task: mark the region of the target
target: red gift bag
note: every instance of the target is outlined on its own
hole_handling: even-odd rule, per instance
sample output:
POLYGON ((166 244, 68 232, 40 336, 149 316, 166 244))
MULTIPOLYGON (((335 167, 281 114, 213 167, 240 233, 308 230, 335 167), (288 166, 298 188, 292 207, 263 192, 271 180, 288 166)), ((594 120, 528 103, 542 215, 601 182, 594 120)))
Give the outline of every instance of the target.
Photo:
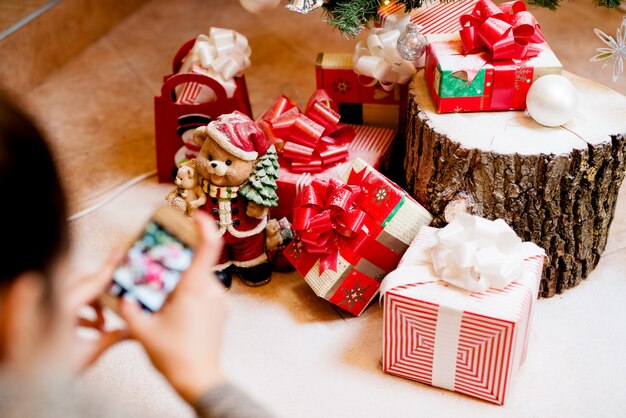
POLYGON ((155 133, 158 182, 171 182, 175 177, 178 164, 183 161, 193 158, 199 149, 192 141, 193 129, 205 125, 222 114, 229 113, 237 110, 252 117, 251 109, 244 76, 235 78, 236 88, 232 98, 228 98, 223 86, 216 80, 204 74, 192 73, 177 73, 180 69, 183 59, 195 43, 195 38, 184 44, 175 56, 173 64, 173 75, 165 76, 160 96, 156 96, 154 100, 155 116, 155 133), (194 83, 210 88, 215 94, 216 99, 210 102, 200 103, 177 103, 175 89, 187 83, 194 83))

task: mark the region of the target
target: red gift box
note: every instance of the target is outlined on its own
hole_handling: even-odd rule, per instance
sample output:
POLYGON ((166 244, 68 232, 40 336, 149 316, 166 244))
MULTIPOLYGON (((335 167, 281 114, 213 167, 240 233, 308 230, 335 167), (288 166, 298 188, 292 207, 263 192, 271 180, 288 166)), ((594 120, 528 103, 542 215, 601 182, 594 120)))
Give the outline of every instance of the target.
POLYGON ((507 110, 523 110, 526 106, 526 96, 533 81, 546 74, 561 74, 562 65, 544 40, 537 23, 521 1, 509 2, 497 6, 488 0, 479 0, 473 12, 462 16, 460 21, 463 27, 458 34, 427 35, 428 45, 426 56, 425 78, 437 110, 442 113, 455 112, 507 110))
POLYGON ((435 244, 435 228, 426 227, 421 229, 403 257, 399 267, 384 280, 383 347, 382 365, 384 372, 471 396, 498 404, 503 404, 510 389, 512 377, 525 359, 529 330, 543 268, 544 255, 531 255, 523 261, 523 271, 520 277, 502 289, 491 287, 483 292, 472 292, 449 285, 436 276, 431 259, 432 248, 435 244), (387 282, 393 276, 394 285, 387 282))
POLYGON ((359 158, 378 170, 385 166, 391 154, 392 145, 396 135, 396 130, 365 126, 350 125, 355 131, 354 139, 347 145, 350 161, 344 161, 321 172, 312 174, 308 172, 300 173, 291 172, 286 164, 281 166, 279 170, 279 177, 276 182, 278 186, 277 193, 279 197, 278 206, 271 209, 272 217, 277 218, 286 217, 291 220, 293 211, 293 204, 298 193, 315 179, 326 180, 333 178, 340 178, 351 165, 351 160, 359 158))
POLYGON ((198 149, 192 141, 193 129, 205 125, 220 115, 238 110, 247 115, 252 115, 246 84, 244 76, 235 78, 236 88, 232 97, 228 97, 222 85, 214 79, 202 73, 178 73, 182 64, 182 60, 189 53, 195 42, 194 38, 183 45, 175 56, 173 63, 173 75, 165 76, 160 96, 156 96, 154 100, 155 118, 155 140, 158 178, 160 182, 171 182, 175 176, 178 165, 185 160, 193 158, 197 153, 198 149), (191 85, 201 86, 213 90, 216 100, 211 102, 199 103, 187 102, 178 104, 175 91, 191 85))
POLYGON ((291 220, 293 205, 297 193, 314 179, 322 179, 339 178, 347 169, 353 159, 360 158, 377 169, 381 169, 387 162, 391 155, 392 145, 396 135, 396 130, 365 126, 344 125, 339 123, 339 115, 331 109, 332 102, 324 90, 319 90, 312 95, 304 114, 285 96, 278 97, 273 104, 257 121, 266 134, 275 144, 279 154, 280 167, 277 182, 278 206, 270 210, 274 218, 286 217, 291 220))
POLYGON ((396 85, 391 91, 385 91, 378 83, 372 83, 373 79, 360 78, 354 71, 352 55, 345 53, 320 53, 317 58, 316 65, 316 80, 318 89, 324 89, 333 101, 332 108, 341 115, 341 122, 360 125, 368 125, 391 128, 396 128, 402 124, 406 113, 407 85, 396 85))
POLYGON ((418 230, 431 222, 432 216, 403 190, 360 159, 356 159, 344 176, 344 183, 332 178, 328 181, 315 180, 299 194, 295 205, 293 229, 297 236, 287 247, 284 254, 315 292, 319 296, 357 316, 363 312, 378 292, 382 278, 394 269, 418 230))

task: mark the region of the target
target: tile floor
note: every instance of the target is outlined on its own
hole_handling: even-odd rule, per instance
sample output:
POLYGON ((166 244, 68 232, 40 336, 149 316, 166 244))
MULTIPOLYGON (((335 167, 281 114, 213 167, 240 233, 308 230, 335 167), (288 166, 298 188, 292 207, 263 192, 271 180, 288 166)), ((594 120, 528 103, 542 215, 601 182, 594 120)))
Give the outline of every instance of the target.
MULTIPOLYGON (((294 274, 276 274, 269 285, 254 290, 236 283, 230 293, 231 311, 224 348, 224 367, 230 377, 282 417, 333 417, 502 416, 608 417, 621 415, 626 405, 626 335, 624 331, 626 290, 626 191, 622 190, 607 249, 597 269, 584 283, 562 295, 538 302, 527 363, 521 369, 506 407, 497 407, 459 395, 386 375, 379 369, 382 309, 374 304, 360 319, 341 314, 319 298, 294 274)), ((253 67, 246 73, 254 114, 262 112, 278 94, 286 94, 302 106, 314 87, 314 62, 317 51, 350 52, 355 42, 345 40, 322 23, 319 15, 302 16, 279 9, 261 17, 246 13, 236 1, 183 0, 179 1, 154 0, 107 34, 26 96, 51 138, 68 189, 72 212, 85 208, 131 178, 154 168, 152 100, 176 50, 182 43, 213 26, 233 28, 247 34, 253 49, 253 67)), ((150 179, 130 190, 108 206, 72 224, 75 262, 86 269, 96 268, 112 248, 128 241, 171 188, 150 179)), ((84 378, 89 386, 109 388, 123 402, 151 417, 191 417, 191 412, 152 369, 138 346, 129 341, 111 350, 84 378)), ((536 11, 546 35, 568 70, 606 83, 626 94, 626 77, 616 85, 610 84, 610 70, 587 61, 599 44, 590 29, 597 26, 612 34, 621 20, 621 13, 592 7, 590 0, 565 1, 560 12, 536 11)))

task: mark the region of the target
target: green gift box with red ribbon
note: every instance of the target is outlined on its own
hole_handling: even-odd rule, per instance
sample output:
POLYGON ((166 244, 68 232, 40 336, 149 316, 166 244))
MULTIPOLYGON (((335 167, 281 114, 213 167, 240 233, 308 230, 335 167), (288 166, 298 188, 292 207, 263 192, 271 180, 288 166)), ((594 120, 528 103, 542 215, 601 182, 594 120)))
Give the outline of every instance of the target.
POLYGON ((395 269, 402 256, 421 227, 431 223, 432 215, 398 186, 362 160, 356 158, 342 180, 332 179, 327 181, 316 179, 299 193, 294 204, 292 228, 296 236, 283 253, 318 296, 357 316, 361 314, 377 294, 382 280, 386 274, 395 269))
POLYGON ((462 28, 457 34, 426 35, 428 45, 426 56, 425 78, 438 113, 508 110, 523 110, 526 106, 526 97, 532 82, 544 75, 561 73, 562 65, 546 42, 534 17, 522 1, 513 1, 496 5, 489 0, 479 0, 472 13, 461 15, 460 20, 462 28))

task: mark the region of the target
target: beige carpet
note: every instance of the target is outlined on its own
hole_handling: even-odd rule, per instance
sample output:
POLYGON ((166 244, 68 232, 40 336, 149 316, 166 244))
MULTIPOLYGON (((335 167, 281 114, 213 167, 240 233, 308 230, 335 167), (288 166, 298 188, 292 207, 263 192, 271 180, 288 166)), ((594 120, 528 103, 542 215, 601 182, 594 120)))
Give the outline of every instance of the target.
MULTIPOLYGON (((283 417, 482 416, 621 416, 626 405, 625 311, 626 289, 626 197, 623 189, 606 252, 598 267, 585 283, 565 294, 538 303, 528 359, 514 383, 508 406, 496 407, 463 396, 385 375, 379 370, 382 310, 372 305, 361 318, 344 317, 312 293, 297 275, 276 275, 270 285, 254 290, 236 283, 230 293, 232 310, 225 342, 224 363, 227 374, 283 417)), ((233 28, 247 35, 253 49, 253 67, 246 73, 253 109, 257 116, 278 94, 286 94, 302 106, 314 88, 314 62, 317 51, 352 52, 355 42, 345 40, 322 23, 319 13, 304 17, 281 9, 259 17, 243 11, 236 0, 156 0, 147 5, 26 96, 51 138, 68 190, 73 213, 94 203, 118 186, 140 174, 154 169, 153 99, 179 45, 214 26, 233 28)), ((72 224, 75 262, 85 268, 96 268, 112 248, 128 242, 170 188, 151 179, 138 185, 106 207, 72 224)), ((615 85, 610 80, 611 69, 587 61, 601 44, 592 32, 594 26, 613 34, 621 20, 621 13, 592 7, 591 0, 566 1, 559 12, 535 11, 548 40, 568 70, 606 83, 626 94, 626 75, 615 85)), ((140 349, 133 343, 124 343, 107 354, 86 377, 89 384, 107 386, 123 401, 154 417, 190 416, 190 412, 150 367, 140 349)))

